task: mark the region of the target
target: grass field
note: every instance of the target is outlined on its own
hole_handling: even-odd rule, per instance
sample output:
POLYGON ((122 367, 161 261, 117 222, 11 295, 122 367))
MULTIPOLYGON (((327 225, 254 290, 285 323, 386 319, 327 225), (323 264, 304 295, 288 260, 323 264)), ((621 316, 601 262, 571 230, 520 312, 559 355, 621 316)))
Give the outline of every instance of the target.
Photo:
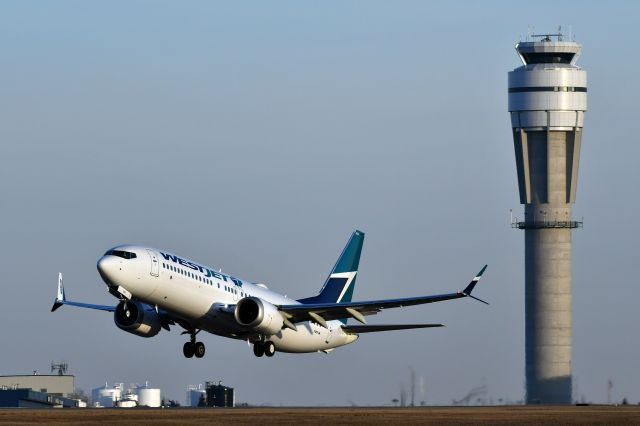
POLYGON ((499 425, 512 424, 525 425, 558 424, 566 425, 575 424, 615 425, 640 424, 640 406, 506 406, 502 407, 447 407, 379 408, 355 407, 351 408, 244 408, 222 409, 199 408, 149 409, 0 409, 0 424, 50 424, 59 425, 116 424, 120 425, 159 424, 176 424, 193 425, 200 424, 251 425, 290 424, 364 424, 369 425, 412 424, 465 425, 499 425))

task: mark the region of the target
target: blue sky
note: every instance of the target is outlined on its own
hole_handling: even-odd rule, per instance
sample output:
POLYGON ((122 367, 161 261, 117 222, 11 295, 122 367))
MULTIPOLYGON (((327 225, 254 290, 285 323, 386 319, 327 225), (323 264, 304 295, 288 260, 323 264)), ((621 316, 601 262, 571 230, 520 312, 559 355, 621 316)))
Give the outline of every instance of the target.
POLYGON ((589 95, 575 217, 585 217, 585 228, 574 233, 574 397, 605 402, 607 379, 614 381, 613 398, 640 401, 635 283, 639 208, 637 156, 640 150, 634 138, 638 92, 637 3, 531 2, 4 2, 0 6, 0 129, 1 263, 5 284, 0 309, 4 345, 1 375, 47 369, 51 360, 67 360, 79 386, 88 390, 106 381, 152 382, 171 398, 183 400, 185 385, 218 379, 238 388, 238 400, 261 404, 389 404, 409 377, 409 366, 424 378, 426 403, 445 404, 485 381, 494 400, 520 400, 524 392, 524 235, 509 228, 509 208, 520 214, 506 93, 507 72, 520 64, 513 47, 530 25, 540 32, 570 27, 584 49, 579 64, 588 70, 589 95), (354 300, 435 293, 462 288, 485 262, 490 266, 477 294, 493 303, 488 307, 468 300, 384 313, 375 322, 444 322, 447 328, 363 336, 357 343, 327 355, 287 356, 256 360, 245 344, 207 336, 207 357, 197 362, 181 358, 182 337, 176 331, 146 340, 119 331, 108 314, 65 309, 49 314, 58 270, 64 273, 68 296, 85 301, 111 303, 94 265, 107 248, 125 241, 164 248, 300 298, 316 293, 350 233, 357 227, 367 234, 354 300))

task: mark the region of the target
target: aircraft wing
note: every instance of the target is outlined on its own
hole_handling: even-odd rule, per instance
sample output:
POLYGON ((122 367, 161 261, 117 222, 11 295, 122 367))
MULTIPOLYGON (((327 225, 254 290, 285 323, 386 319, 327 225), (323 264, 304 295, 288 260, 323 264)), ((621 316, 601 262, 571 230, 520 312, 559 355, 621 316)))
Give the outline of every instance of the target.
POLYGON ((342 328, 345 332, 357 334, 364 333, 400 330, 411 329, 424 328, 443 327, 443 324, 396 324, 394 325, 343 325, 342 328))
MULTIPOLYGON (((51 309, 51 313, 55 311, 63 305, 67 305, 76 307, 85 308, 110 312, 114 312, 118 306, 93 304, 68 300, 67 300, 65 295, 62 278, 62 273, 59 273, 58 285, 56 297, 53 305, 51 309)), ((170 330, 169 325, 175 325, 177 321, 185 330, 190 330, 194 328, 189 324, 183 321, 173 317, 163 310, 158 310, 156 306, 156 311, 161 322, 161 326, 168 331, 170 330)), ((153 307, 145 304, 146 308, 144 309, 153 309, 153 307)))
POLYGON ((61 306, 63 305, 67 305, 104 311, 115 312, 116 306, 105 305, 101 305, 78 302, 64 300, 59 302, 54 302, 51 312, 53 312, 61 306))
POLYGON ((62 278, 62 273, 59 273, 58 286, 56 298, 52 307, 51 312, 53 312, 63 305, 67 305, 79 307, 99 310, 111 312, 115 312, 116 306, 104 305, 90 304, 81 302, 71 301, 67 300, 65 296, 62 278))
POLYGON ((330 303, 308 304, 285 305, 277 306, 288 322, 293 323, 305 321, 314 321, 324 325, 324 321, 348 318, 353 318, 365 324, 364 316, 376 314, 384 309, 403 307, 424 304, 469 297, 480 301, 488 305, 488 303, 470 294, 486 269, 488 265, 485 265, 464 290, 452 293, 404 298, 342 303, 330 303))

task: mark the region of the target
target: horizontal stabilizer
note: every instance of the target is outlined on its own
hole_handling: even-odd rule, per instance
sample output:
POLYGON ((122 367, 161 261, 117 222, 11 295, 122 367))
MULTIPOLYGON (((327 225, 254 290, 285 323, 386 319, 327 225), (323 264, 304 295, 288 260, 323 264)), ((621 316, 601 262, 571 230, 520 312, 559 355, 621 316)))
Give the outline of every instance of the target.
POLYGON ((390 325, 343 325, 342 328, 345 332, 350 333, 367 333, 374 332, 389 331, 411 329, 424 328, 443 327, 443 324, 394 324, 390 325))

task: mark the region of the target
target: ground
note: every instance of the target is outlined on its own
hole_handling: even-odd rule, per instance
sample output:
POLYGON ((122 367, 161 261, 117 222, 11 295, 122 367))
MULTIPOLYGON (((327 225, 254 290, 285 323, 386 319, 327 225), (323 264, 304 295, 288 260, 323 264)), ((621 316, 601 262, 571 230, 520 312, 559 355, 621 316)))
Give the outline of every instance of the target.
POLYGON ((119 425, 166 424, 194 425, 199 424, 251 425, 288 424, 386 424, 491 425, 517 424, 522 425, 559 424, 565 425, 580 424, 613 425, 640 424, 640 406, 502 406, 498 407, 444 407, 380 408, 357 407, 341 408, 231 408, 223 409, 203 408, 135 409, 0 409, 0 424, 49 424, 60 425, 115 424, 119 425))

